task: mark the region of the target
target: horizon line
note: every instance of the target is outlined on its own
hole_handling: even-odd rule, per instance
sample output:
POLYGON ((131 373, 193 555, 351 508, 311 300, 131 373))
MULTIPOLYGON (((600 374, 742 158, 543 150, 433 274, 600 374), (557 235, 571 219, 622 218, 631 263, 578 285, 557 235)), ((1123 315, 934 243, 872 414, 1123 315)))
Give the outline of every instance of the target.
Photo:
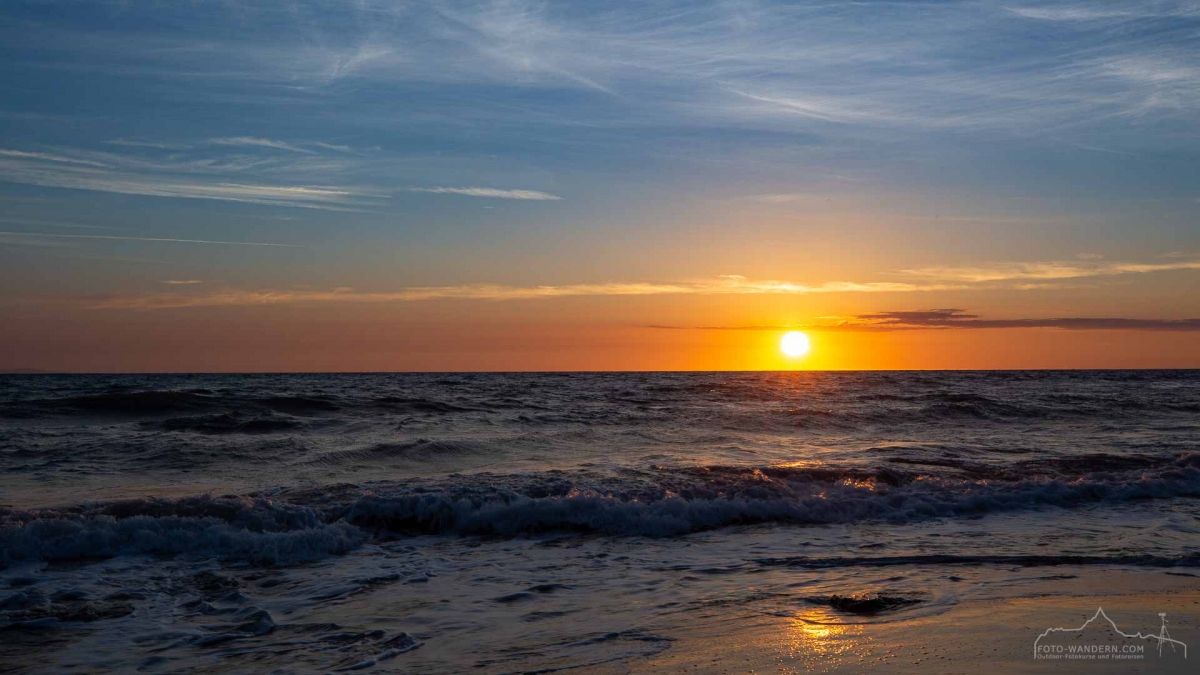
POLYGON ((297 370, 231 371, 188 370, 170 371, 56 371, 36 369, 0 369, 0 376, 42 376, 65 375, 69 376, 158 375, 394 375, 533 374, 661 374, 692 373, 703 374, 726 373, 931 373, 943 372, 976 373, 1036 372, 1133 372, 1160 371, 1181 372, 1200 371, 1199 365, 1174 367, 1099 367, 963 368, 823 369, 819 368, 706 370, 700 369, 658 369, 558 370, 328 370, 306 371, 297 370))

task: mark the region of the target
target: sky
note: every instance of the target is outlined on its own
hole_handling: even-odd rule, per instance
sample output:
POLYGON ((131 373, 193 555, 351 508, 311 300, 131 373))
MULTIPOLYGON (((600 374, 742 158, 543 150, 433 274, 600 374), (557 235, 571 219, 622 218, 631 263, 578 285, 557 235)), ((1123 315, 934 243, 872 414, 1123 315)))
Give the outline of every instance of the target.
POLYGON ((0 6, 0 368, 77 372, 835 369, 1200 367, 1200 2, 397 2, 380 0, 131 2, 9 1, 0 6), (803 358, 784 357, 778 343, 786 330, 805 330, 814 348, 803 358))

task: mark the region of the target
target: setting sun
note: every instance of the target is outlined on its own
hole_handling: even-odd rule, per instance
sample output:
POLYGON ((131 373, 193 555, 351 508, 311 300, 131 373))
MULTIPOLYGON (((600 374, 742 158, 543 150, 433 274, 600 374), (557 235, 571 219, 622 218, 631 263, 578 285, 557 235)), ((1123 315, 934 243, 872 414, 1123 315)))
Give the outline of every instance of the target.
POLYGON ((804 332, 792 331, 783 335, 781 343, 781 350, 787 357, 800 357, 806 355, 810 350, 810 341, 808 337, 804 332))

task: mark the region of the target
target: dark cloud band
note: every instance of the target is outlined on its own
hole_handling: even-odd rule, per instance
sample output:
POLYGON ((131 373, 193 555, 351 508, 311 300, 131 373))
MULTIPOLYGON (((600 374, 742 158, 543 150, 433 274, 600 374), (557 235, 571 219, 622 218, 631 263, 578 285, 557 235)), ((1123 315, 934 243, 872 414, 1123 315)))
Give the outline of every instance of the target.
POLYGON ((1200 318, 1178 319, 1157 319, 1094 317, 986 319, 960 309, 933 309, 914 311, 890 311, 859 315, 835 322, 822 324, 790 325, 700 326, 693 327, 656 325, 651 327, 667 329, 732 330, 749 330, 776 331, 798 329, 821 331, 888 331, 934 329, 985 329, 1044 328, 1070 330, 1117 330, 1179 332, 1200 331, 1200 318))

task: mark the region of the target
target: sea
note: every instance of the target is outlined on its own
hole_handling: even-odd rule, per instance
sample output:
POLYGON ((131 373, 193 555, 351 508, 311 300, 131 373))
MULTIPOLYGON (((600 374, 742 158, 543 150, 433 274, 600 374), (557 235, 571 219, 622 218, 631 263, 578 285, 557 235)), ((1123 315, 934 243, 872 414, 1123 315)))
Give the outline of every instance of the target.
POLYGON ((977 598, 1019 597, 1039 581, 1115 569, 1200 574, 1200 371, 571 373, 487 374, 0 375, 0 661, 9 672, 436 672, 517 673, 617 668, 670 650, 699 625, 774 617, 805 617, 810 621, 902 621, 935 615, 977 598))

